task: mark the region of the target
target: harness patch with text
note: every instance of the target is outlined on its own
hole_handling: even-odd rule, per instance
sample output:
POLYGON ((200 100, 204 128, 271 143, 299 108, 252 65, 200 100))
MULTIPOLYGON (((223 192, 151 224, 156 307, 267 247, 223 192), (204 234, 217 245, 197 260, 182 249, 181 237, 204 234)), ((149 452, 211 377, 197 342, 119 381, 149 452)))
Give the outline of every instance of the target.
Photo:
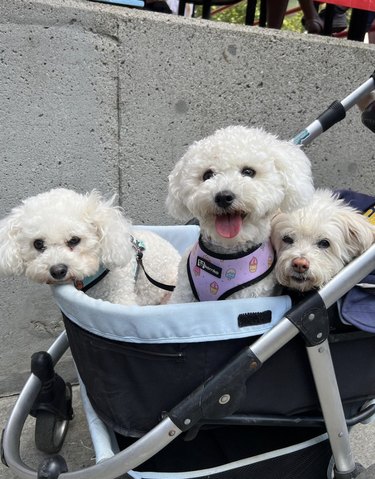
POLYGON ((219 267, 199 256, 197 256, 196 266, 202 270, 218 278, 221 278, 222 270, 223 269, 219 267))

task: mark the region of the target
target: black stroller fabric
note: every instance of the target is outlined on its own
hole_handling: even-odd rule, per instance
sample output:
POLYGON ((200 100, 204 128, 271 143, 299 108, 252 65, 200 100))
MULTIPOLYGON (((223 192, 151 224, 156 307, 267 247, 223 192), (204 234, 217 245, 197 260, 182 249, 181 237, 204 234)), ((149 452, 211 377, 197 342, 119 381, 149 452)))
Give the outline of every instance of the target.
MULTIPOLYGON (((112 429, 121 435, 139 437, 156 425, 162 418, 164 413, 173 408, 191 392, 224 365, 239 351, 257 338, 247 338, 206 343, 162 344, 141 344, 118 342, 100 337, 86 331, 65 317, 65 325, 71 349, 80 375, 86 387, 88 396, 99 417, 112 429)), ((289 417, 300 415, 313 415, 319 413, 319 404, 303 341, 298 336, 268 360, 257 373, 250 378, 247 384, 247 394, 237 413, 274 415, 279 414, 289 417)), ((331 334, 331 350, 340 391, 347 415, 351 415, 358 404, 375 396, 375 336, 344 327, 342 332, 331 334)))
MULTIPOLYGON (((280 478, 285 479, 325 479, 328 465, 331 455, 331 450, 327 437, 314 444, 314 440, 303 448, 293 450, 293 445, 302 443, 321 434, 322 430, 317 428, 235 427, 202 429, 192 441, 186 441, 183 435, 178 438, 152 458, 140 466, 137 470, 143 471, 174 472, 200 470, 225 464, 234 465, 229 470, 206 474, 198 475, 199 479, 213 478, 228 479, 247 479, 251 478, 272 479, 280 478), (276 451, 290 446, 290 451, 275 455, 253 463, 241 463, 242 459, 256 456, 271 451, 276 451)), ((128 438, 117 436, 121 449, 128 446, 133 442, 128 438)))
MULTIPOLYGON (((343 321, 354 325, 360 329, 375 334, 375 271, 374 271, 361 281, 361 285, 353 287, 340 301, 340 311, 343 321)), ((344 199, 349 205, 361 211, 368 219, 373 224, 375 224, 375 197, 360 193, 347 190, 340 190, 339 193, 340 198, 344 199)))

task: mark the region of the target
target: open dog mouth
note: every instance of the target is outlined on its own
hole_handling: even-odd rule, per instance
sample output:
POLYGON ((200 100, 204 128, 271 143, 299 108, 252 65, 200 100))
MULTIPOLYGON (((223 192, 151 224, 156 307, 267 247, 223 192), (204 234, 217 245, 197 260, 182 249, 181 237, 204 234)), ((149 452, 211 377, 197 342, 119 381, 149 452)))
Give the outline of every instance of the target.
POLYGON ((51 285, 59 285, 66 284, 70 282, 69 280, 48 280, 47 279, 46 284, 51 285))
POLYGON ((70 276, 63 279, 54 279, 52 278, 47 280, 46 283, 46 284, 53 285, 59 285, 71 283, 73 281, 75 281, 75 278, 70 276))
POLYGON ((298 275, 291 275, 291 279, 296 282, 300 284, 310 280, 309 279, 308 276, 302 274, 298 275))
POLYGON ((224 238, 233 238, 237 236, 241 230, 243 224, 243 220, 246 216, 246 213, 242 212, 233 212, 235 213, 217 215, 215 221, 215 225, 216 231, 218 235, 224 238))

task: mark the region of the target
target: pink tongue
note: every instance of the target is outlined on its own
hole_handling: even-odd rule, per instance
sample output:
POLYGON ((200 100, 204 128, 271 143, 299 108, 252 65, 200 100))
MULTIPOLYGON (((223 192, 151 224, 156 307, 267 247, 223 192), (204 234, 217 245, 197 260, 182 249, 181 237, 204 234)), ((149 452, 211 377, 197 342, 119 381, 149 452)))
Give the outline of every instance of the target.
POLYGON ((216 216, 215 226, 217 233, 221 236, 225 238, 232 238, 236 236, 240 232, 242 225, 242 219, 240 213, 235 215, 220 215, 216 216))

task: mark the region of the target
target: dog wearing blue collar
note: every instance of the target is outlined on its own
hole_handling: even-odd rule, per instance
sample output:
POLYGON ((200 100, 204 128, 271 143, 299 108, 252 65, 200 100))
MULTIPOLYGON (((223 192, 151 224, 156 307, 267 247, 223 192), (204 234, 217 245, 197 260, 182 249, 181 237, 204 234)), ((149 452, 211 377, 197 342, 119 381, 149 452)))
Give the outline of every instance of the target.
POLYGON ((25 199, 20 206, 13 209, 8 216, 0 220, 0 275, 23 275, 36 282, 54 285, 73 283, 81 289, 85 287, 85 278, 94 277, 101 272, 101 266, 108 270, 108 274, 100 276, 100 281, 91 278, 90 296, 115 303, 127 305, 154 305, 166 302, 171 293, 159 285, 175 285, 180 255, 172 244, 153 232, 146 229, 135 229, 126 218, 120 208, 114 204, 115 198, 105 199, 95 190, 85 194, 63 188, 57 188, 25 199))

